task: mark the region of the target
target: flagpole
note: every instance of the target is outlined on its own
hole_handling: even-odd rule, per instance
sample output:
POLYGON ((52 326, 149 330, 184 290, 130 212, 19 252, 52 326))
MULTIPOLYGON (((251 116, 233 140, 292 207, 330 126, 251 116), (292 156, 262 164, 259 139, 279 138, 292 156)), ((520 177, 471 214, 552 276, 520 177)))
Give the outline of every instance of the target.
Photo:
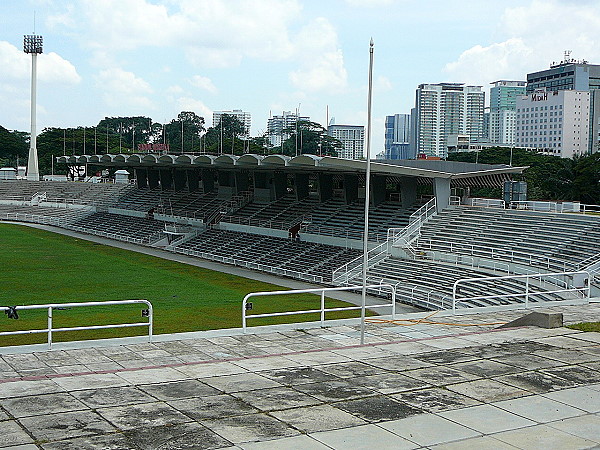
POLYGON ((366 294, 367 278, 368 252, 369 213, 370 191, 370 171, 371 173, 370 160, 371 128, 372 104, 372 79, 373 67, 374 45, 373 39, 371 37, 369 51, 369 64, 368 87, 367 129, 366 138, 366 167, 365 190, 365 208, 363 244, 363 259, 362 282, 361 322, 360 329, 360 342, 364 345, 365 337, 366 294))

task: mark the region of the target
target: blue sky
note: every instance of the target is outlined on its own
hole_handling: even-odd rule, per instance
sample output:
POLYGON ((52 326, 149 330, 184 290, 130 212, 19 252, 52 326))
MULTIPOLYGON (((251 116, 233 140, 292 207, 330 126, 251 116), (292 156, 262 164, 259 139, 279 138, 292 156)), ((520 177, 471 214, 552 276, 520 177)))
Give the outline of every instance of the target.
POLYGON ((452 81, 480 85, 489 93, 489 83, 499 79, 524 79, 528 71, 539 70, 562 58, 563 50, 572 50, 572 57, 600 64, 600 1, 582 0, 481 1, 341 0, 78 0, 0 0, 0 125, 10 129, 28 130, 30 60, 22 51, 22 36, 33 31, 33 17, 36 12, 36 32, 44 36, 44 53, 38 61, 38 126, 92 126, 105 116, 145 115, 161 122, 170 120, 183 110, 193 110, 212 124, 212 110, 243 109, 252 113, 252 135, 264 131, 269 113, 276 114, 299 107, 301 113, 324 125, 327 108, 338 124, 366 124, 368 45, 371 36, 375 42, 375 79, 372 155, 382 150, 383 124, 385 115, 409 112, 414 103, 415 88, 419 83, 452 81))

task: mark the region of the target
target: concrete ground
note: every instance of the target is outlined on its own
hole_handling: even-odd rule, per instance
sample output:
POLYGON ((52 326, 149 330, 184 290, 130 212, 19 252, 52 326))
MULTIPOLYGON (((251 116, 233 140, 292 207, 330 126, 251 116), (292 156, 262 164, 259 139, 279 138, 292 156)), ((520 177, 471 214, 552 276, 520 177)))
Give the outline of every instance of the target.
MULTIPOLYGON (((392 449, 539 448, 552 449, 591 448, 600 446, 600 333, 580 332, 566 328, 546 329, 528 327, 496 330, 497 325, 526 314, 521 310, 451 316, 433 315, 430 321, 460 323, 456 325, 407 322, 367 324, 366 345, 360 345, 357 323, 348 321, 325 328, 263 327, 245 335, 236 330, 181 336, 174 335, 149 343, 129 340, 59 345, 52 352, 30 347, 0 350, 0 447, 26 449, 201 449, 218 448, 251 449, 392 449)), ((600 321, 600 304, 544 308, 564 315, 566 322, 600 321)), ((425 317, 423 312, 402 318, 425 317)))

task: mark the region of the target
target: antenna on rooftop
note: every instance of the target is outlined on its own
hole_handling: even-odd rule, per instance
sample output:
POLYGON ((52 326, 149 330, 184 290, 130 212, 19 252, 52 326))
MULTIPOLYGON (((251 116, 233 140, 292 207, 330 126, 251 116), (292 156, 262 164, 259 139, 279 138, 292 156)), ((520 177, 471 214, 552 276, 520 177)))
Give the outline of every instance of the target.
POLYGON ((572 51, 570 50, 565 50, 564 53, 564 62, 569 62, 570 60, 572 51))

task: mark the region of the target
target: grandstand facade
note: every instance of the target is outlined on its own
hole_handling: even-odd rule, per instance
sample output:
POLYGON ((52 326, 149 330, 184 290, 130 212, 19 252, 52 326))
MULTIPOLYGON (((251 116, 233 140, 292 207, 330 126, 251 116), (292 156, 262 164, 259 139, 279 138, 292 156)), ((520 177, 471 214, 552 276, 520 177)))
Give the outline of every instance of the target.
MULTIPOLYGON (((80 232, 102 236, 315 283, 330 285, 351 285, 360 284, 365 192, 365 162, 307 155, 297 157, 246 155, 240 156, 131 154, 127 155, 86 155, 56 158, 58 163, 99 169, 127 169, 132 176, 130 184, 71 182, 0 181, 0 219, 45 223, 80 232)), ((427 309, 449 308, 456 295, 452 288, 459 279, 481 279, 461 286, 459 307, 489 306, 523 302, 522 289, 527 289, 529 301, 572 300, 582 296, 579 291, 549 289, 549 285, 571 286, 590 283, 573 275, 508 279, 501 282, 486 279, 492 276, 594 270, 600 260, 600 216, 524 210, 495 200, 476 207, 468 197, 469 187, 497 187, 525 168, 426 160, 422 161, 376 161, 372 166, 368 269, 369 284, 391 283, 399 287, 399 300, 427 309)))

